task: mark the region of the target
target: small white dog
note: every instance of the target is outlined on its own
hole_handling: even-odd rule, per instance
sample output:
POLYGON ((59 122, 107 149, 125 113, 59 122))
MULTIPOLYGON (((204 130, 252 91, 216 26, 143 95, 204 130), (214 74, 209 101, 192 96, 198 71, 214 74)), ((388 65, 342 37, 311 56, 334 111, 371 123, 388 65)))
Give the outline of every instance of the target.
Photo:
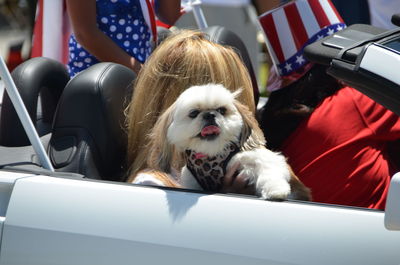
POLYGON ((265 199, 280 199, 293 198, 310 200, 310 192, 297 178, 292 172, 283 155, 271 151, 265 148, 265 140, 263 134, 251 112, 234 98, 241 92, 232 93, 221 85, 209 84, 200 86, 194 86, 184 91, 175 102, 158 120, 151 134, 152 142, 151 146, 152 150, 149 160, 149 165, 154 169, 170 173, 177 158, 187 162, 178 181, 182 187, 187 188, 218 192, 223 188, 225 175, 228 169, 239 162, 239 176, 246 176, 248 184, 255 186, 255 194, 265 199))

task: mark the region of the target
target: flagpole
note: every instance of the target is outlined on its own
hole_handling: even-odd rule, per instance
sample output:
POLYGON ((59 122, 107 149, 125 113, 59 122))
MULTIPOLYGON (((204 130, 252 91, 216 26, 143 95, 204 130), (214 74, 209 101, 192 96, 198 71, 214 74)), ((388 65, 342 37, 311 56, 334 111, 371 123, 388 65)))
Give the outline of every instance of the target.
POLYGON ((200 30, 204 30, 205 29, 209 26, 208 25, 203 12, 200 6, 201 4, 201 0, 191 0, 190 3, 190 5, 193 11, 194 17, 196 21, 197 25, 200 30))
POLYGON ((20 120, 31 143, 33 147, 39 158, 41 165, 45 168, 51 171, 55 171, 47 155, 38 135, 34 126, 27 111, 20 95, 4 61, 2 56, 0 56, 0 75, 5 85, 6 90, 17 113, 20 120))

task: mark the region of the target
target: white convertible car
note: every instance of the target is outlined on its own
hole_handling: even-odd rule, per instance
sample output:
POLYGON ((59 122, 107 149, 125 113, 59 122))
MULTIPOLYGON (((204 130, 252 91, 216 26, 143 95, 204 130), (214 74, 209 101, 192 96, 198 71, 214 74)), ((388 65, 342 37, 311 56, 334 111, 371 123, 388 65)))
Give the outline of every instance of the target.
MULTIPOLYGON (((44 58, 35 58, 19 66, 13 73, 13 78, 40 137, 44 149, 28 141, 34 136, 26 135, 7 96, 3 97, 0 125, 0 265, 22 264, 26 265, 151 264, 225 264, 229 265, 272 264, 325 264, 400 265, 400 174, 393 176, 385 212, 381 211, 298 201, 265 201, 255 197, 230 194, 214 194, 158 187, 141 186, 123 183, 125 169, 123 161, 126 140, 122 128, 124 103, 129 96, 131 83, 136 76, 125 67, 107 62, 96 65, 68 81, 68 76, 62 65, 44 58), (37 110, 39 91, 41 96, 39 114, 37 110), (50 162, 46 169, 40 166, 50 162), (48 156, 40 155, 43 149, 48 156)), ((381 52, 385 53, 393 68, 398 69, 400 65, 400 53, 393 49, 385 49, 379 43, 366 47, 364 54, 381 58, 381 52)), ((373 67, 367 60, 357 60, 358 66, 373 67)), ((391 88, 400 89, 400 80, 392 80, 391 88)))

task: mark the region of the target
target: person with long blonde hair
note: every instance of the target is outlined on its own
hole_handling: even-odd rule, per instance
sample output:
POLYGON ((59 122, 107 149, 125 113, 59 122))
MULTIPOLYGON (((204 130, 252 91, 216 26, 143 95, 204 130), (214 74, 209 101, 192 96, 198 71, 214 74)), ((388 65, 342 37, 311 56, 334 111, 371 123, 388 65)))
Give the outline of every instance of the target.
MULTIPOLYGON (((155 50, 141 70, 136 81, 132 98, 127 110, 128 145, 127 156, 127 161, 130 166, 130 176, 127 182, 132 182, 139 171, 149 168, 146 161, 150 152, 149 147, 149 133, 159 117, 177 98, 183 91, 192 86, 212 83, 221 84, 233 91, 243 89, 238 98, 240 102, 244 104, 255 114, 255 107, 252 84, 247 69, 238 55, 233 49, 209 41, 204 33, 186 30, 173 34, 169 37, 155 50)), ((178 167, 182 166, 181 161, 176 161, 178 167)))

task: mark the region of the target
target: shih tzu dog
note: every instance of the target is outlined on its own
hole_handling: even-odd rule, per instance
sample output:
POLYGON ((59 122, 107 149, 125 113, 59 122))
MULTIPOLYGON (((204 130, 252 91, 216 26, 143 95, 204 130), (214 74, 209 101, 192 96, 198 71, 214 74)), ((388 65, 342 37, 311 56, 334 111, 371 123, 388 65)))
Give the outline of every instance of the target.
MULTIPOLYGON (((288 198, 310 200, 310 191, 298 179, 292 172, 283 155, 266 149, 264 136, 251 112, 243 105, 238 102, 235 98, 241 91, 233 93, 221 85, 213 84, 194 86, 184 91, 175 102, 158 120, 151 134, 151 153, 148 161, 151 168, 155 170, 171 174, 176 161, 185 161, 178 182, 184 188, 220 192, 224 187, 224 176, 231 167, 238 166, 238 176, 246 178, 246 184, 255 187, 255 195, 265 199, 284 199, 288 198)), ((156 181, 165 182, 165 175, 156 181)), ((164 183, 166 187, 169 183, 164 183)))

